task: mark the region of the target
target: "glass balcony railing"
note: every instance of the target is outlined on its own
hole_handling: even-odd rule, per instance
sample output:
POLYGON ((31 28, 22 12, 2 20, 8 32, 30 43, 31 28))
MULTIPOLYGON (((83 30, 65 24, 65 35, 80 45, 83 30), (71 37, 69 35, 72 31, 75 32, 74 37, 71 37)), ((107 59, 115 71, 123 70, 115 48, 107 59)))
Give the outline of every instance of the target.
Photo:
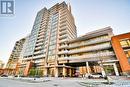
POLYGON ((66 51, 59 51, 58 54, 66 54, 70 51, 64 50, 66 51))

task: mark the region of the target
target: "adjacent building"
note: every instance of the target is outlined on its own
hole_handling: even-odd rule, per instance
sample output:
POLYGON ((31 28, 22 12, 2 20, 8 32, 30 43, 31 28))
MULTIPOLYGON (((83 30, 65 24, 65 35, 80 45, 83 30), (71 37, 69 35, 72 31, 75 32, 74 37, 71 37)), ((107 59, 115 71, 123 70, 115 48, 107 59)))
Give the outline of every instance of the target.
POLYGON ((0 60, 0 69, 3 69, 4 68, 4 64, 2 60, 0 60))
POLYGON ((130 74, 130 33, 127 33, 118 35, 112 37, 112 42, 113 48, 115 52, 116 56, 119 61, 122 72, 122 74, 130 74))
POLYGON ((21 52, 23 47, 24 41, 25 43, 25 38, 23 38, 18 41, 16 41, 15 45, 10 56, 5 69, 4 73, 8 75, 14 75, 18 72, 18 68, 19 62, 18 62, 20 58, 21 52))
POLYGON ((4 67, 4 64, 2 60, 0 60, 0 74, 1 76, 4 72, 4 68, 3 70, 4 67))
POLYGON ((63 69, 61 70, 62 72, 59 71, 59 73, 61 73, 65 76, 72 76, 76 73, 80 74, 81 75, 96 73, 102 73, 102 75, 106 75, 102 66, 101 67, 101 62, 102 62, 104 67, 106 67, 105 71, 106 69, 107 74, 116 75, 118 76, 119 75, 119 71, 117 67, 119 66, 118 60, 117 60, 111 44, 111 38, 113 35, 113 33, 111 27, 107 27, 105 28, 96 30, 85 34, 85 35, 72 39, 68 41, 68 46, 64 48, 67 48, 67 51, 63 51, 59 53, 59 59, 58 57, 59 63, 59 65, 64 65, 63 69), (69 72, 68 70, 69 68, 69 72), (66 55, 68 56, 65 56, 66 55))

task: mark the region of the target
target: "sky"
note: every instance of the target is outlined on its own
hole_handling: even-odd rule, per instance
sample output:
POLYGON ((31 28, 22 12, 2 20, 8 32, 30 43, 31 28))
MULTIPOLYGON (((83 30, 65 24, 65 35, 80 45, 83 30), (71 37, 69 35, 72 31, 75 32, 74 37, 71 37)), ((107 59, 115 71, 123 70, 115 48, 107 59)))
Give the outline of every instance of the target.
MULTIPOLYGON (((115 35, 125 33, 130 32, 130 0, 65 0, 67 4, 69 2, 70 2, 72 10, 72 13, 75 19, 75 23, 77 28, 77 32, 78 36, 94 30, 95 30, 109 26, 111 26, 115 35)), ((16 41, 24 37, 30 33, 36 16, 37 12, 41 9, 45 7, 49 8, 57 3, 60 3, 64 0, 15 0, 15 15, 11 17, 6 17, 0 16, 0 60, 2 60, 6 63, 8 60, 12 50, 16 41)))

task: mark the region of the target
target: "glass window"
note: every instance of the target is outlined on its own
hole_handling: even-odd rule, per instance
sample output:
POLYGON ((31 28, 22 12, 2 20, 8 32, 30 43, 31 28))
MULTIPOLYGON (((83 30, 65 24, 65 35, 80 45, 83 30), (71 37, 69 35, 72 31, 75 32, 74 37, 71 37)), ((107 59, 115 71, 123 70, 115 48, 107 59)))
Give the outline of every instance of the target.
POLYGON ((120 43, 122 47, 126 47, 130 46, 130 39, 126 39, 121 41, 120 42, 120 43))
POLYGON ((125 52, 126 56, 128 59, 129 65, 130 63, 130 50, 126 51, 125 52))

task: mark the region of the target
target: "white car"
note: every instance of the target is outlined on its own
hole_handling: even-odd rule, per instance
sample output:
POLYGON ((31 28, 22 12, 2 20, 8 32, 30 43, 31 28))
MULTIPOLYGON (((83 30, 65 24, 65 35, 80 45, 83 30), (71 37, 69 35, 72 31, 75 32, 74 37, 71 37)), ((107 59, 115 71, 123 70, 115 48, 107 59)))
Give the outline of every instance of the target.
POLYGON ((90 79, 93 78, 103 78, 102 74, 100 73, 96 73, 88 75, 89 80, 90 79))

